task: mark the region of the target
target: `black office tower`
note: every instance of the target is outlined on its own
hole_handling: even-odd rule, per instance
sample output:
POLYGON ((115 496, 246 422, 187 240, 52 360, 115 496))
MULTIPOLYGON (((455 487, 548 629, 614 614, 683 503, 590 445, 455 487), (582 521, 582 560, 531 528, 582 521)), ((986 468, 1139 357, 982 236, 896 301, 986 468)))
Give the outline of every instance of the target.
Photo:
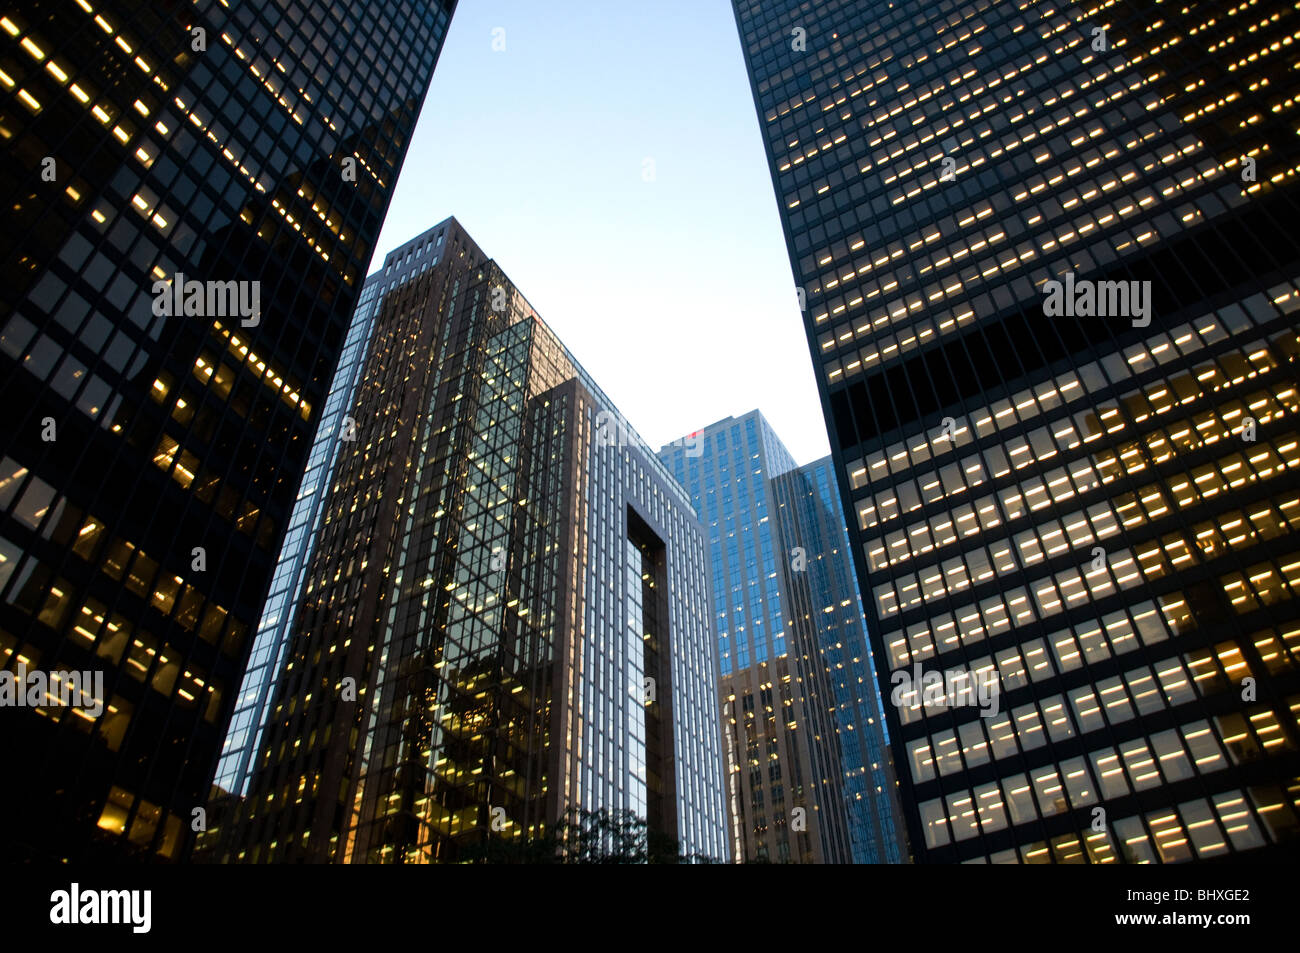
POLYGON ((7 222, 0 240, 0 396, 7 413, 0 453, 0 663, 27 696, 0 712, 8 766, 0 808, 11 824, 0 855, 11 859, 178 858, 204 820, 201 810, 285 527, 356 298, 449 22, 455 0, 360 4, 291 0, 137 3, 71 0, 67 3, 22 5, 0 17, 0 135, 7 153, 0 175, 7 222), (76 693, 61 673, 86 673, 76 693))
POLYGON ((1280 2, 892 2, 735 0, 734 6, 808 334, 883 692, 912 848, 921 862, 1164 862, 1289 852, 1296 846, 1300 772, 1300 636, 1295 587, 1300 584, 1296 338, 1300 251, 1297 204, 1300 12, 1280 2))

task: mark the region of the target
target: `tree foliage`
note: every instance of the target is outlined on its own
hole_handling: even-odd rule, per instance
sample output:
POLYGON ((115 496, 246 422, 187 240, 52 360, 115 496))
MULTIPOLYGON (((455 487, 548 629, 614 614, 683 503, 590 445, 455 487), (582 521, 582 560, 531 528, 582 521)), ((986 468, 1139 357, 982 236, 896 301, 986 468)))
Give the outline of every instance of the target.
POLYGON ((668 864, 715 862, 710 858, 681 854, 679 842, 671 836, 650 828, 647 820, 628 810, 571 810, 560 820, 548 826, 544 833, 533 837, 504 839, 492 837, 463 849, 460 856, 464 862, 474 863, 537 864, 668 864))

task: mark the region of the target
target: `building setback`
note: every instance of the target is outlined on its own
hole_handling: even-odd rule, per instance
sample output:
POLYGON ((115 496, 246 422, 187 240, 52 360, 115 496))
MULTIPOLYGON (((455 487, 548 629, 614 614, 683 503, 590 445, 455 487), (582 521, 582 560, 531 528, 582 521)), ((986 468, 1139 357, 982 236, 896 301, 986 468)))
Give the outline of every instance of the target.
POLYGON ((759 411, 714 423, 660 450, 660 457, 690 495, 709 537, 713 628, 720 660, 735 860, 744 861, 803 862, 899 862, 906 854, 895 826, 894 785, 883 733, 883 724, 838 499, 825 496, 824 460, 800 468, 759 411))
POLYGON ((0 667, 103 672, 104 696, 89 707, 4 708, 0 714, 11 771, 0 795, 0 809, 16 822, 0 853, 14 860, 174 859, 184 854, 196 807, 203 806, 275 559, 369 258, 455 4, 454 0, 369 5, 297 2, 159 5, 81 0, 57 5, 21 5, 0 17, 0 81, 7 94, 0 123, 8 158, 0 172, 8 225, 0 237, 0 396, 11 412, 0 440, 0 667))
POLYGON ((1171 862, 1291 849, 1300 830, 1298 520, 1297 331, 1300 242, 1294 228, 1300 147, 1293 132, 1300 81, 1287 50, 1300 29, 1300 12, 1282 2, 1072 5, 1049 2, 733 2, 809 341, 882 686, 909 832, 917 860, 953 862, 1171 862))
POLYGON ((572 809, 630 811, 689 853, 722 859, 727 853, 716 657, 707 634, 708 594, 700 526, 682 490, 492 261, 450 219, 394 252, 379 275, 365 362, 349 414, 355 430, 340 429, 336 462, 292 618, 281 663, 264 669, 261 685, 244 686, 251 717, 227 743, 222 805, 210 842, 217 859, 252 862, 454 862, 490 838, 531 839, 572 809))

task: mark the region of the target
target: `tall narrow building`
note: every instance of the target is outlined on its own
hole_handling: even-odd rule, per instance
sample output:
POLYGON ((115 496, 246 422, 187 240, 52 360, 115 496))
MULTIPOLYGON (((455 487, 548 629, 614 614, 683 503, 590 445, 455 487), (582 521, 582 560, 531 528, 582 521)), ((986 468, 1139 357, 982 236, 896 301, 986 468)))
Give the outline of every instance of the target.
POLYGON ((1172 862, 1293 850, 1300 832, 1300 611, 1298 378, 1297 104, 1300 10, 1280 2, 1101 3, 733 0, 818 382, 882 685, 911 843, 919 860, 955 862, 1172 862))
POLYGON ((791 566, 805 565, 810 604, 803 614, 815 637, 821 662, 827 673, 840 749, 854 863, 901 863, 910 859, 874 658, 867 632, 846 523, 835 482, 833 464, 829 455, 774 477, 778 511, 778 525, 791 566))
POLYGON ((7 157, 0 174, 8 224, 0 238, 0 398, 10 410, 0 441, 0 668, 28 683, 27 705, 0 707, 7 755, 16 766, 0 789, 0 810, 15 822, 0 855, 23 861, 181 857, 208 789, 280 545, 373 247, 454 7, 454 0, 370 4, 234 1, 194 5, 80 1, 16 6, 0 17, 0 131, 7 157), (69 672, 86 673, 85 691, 68 693, 69 672))
MULTIPOLYGON (((227 794, 246 795, 252 755, 259 745, 277 673, 284 667, 297 601, 302 592, 341 446, 355 438, 356 420, 350 415, 370 348, 375 316, 387 292, 438 264, 446 250, 446 238, 453 232, 450 219, 387 255, 383 269, 365 280, 346 338, 336 374, 327 397, 273 576, 270 590, 259 621, 214 780, 214 798, 223 803, 227 794)), ((466 267, 480 266, 488 260, 467 235, 458 232, 457 252, 464 251, 466 267)))
POLYGON ((838 497, 828 496, 824 460, 800 468, 758 410, 721 420, 660 450, 661 459, 689 494, 708 535, 713 626, 720 662, 734 856, 737 861, 860 863, 899 862, 907 857, 897 817, 895 788, 869 649, 838 497))
POLYGON ((205 845, 219 861, 404 863, 457 862, 490 841, 527 842, 573 810, 630 811, 687 854, 722 859, 727 853, 716 657, 708 632, 708 595, 702 531, 685 493, 509 281, 452 219, 396 250, 369 283, 359 319, 371 322, 360 379, 334 443, 338 454, 310 546, 297 558, 307 567, 275 613, 291 624, 277 636, 278 619, 264 620, 268 664, 246 683, 219 777, 223 804, 205 845))

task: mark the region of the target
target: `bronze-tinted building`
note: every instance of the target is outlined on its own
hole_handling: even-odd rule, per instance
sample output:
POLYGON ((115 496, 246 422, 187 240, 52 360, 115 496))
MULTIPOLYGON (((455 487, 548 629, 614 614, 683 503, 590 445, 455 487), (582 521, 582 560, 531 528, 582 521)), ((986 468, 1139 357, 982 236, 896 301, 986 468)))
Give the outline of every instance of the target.
POLYGON ((373 325, 347 426, 328 436, 338 453, 299 589, 288 593, 282 651, 267 645, 268 666, 240 693, 249 717, 237 717, 219 778, 220 820, 205 845, 219 861, 423 863, 461 861, 491 841, 508 845, 534 841, 573 810, 629 812, 685 854, 722 859, 727 853, 716 657, 707 633, 708 597, 702 533, 685 493, 499 269, 452 219, 396 249, 368 283, 362 306, 373 308, 373 325))

